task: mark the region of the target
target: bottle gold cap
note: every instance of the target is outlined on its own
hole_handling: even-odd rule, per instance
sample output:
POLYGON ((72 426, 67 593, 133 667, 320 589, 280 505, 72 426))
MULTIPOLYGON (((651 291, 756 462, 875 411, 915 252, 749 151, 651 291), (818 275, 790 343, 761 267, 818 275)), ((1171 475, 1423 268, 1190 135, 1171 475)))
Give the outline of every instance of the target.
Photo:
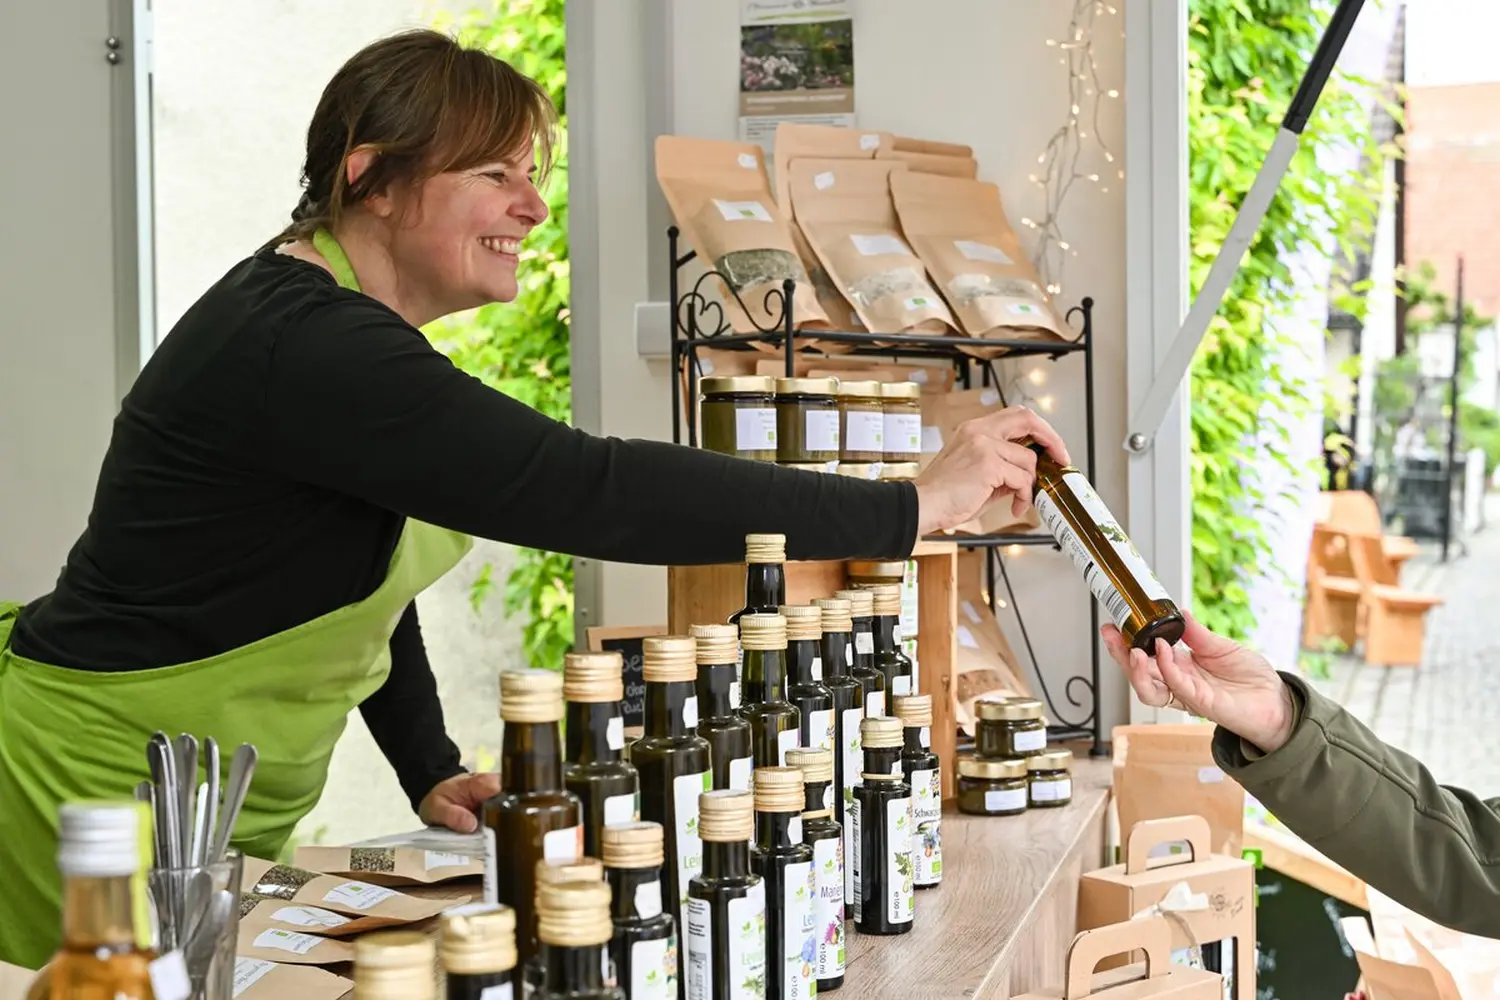
POLYGON ((610 913, 611 891, 608 883, 601 881, 572 881, 539 886, 537 897, 538 939, 546 944, 563 947, 585 947, 608 943, 613 935, 613 924, 610 913))
POLYGON ((885 481, 911 481, 917 479, 920 473, 920 464, 913 462, 904 462, 900 463, 883 463, 880 472, 880 480, 885 481))
POLYGON ((847 599, 837 598, 823 598, 815 600, 814 604, 820 609, 822 620, 822 628, 824 632, 852 632, 851 602, 847 599))
POLYGON ((740 617, 739 624, 741 646, 746 650, 784 650, 787 645, 787 620, 781 614, 751 614, 740 617))
POLYGON ((690 636, 649 636, 643 639, 642 652, 643 679, 648 682, 664 683, 696 680, 697 657, 696 650, 696 640, 690 636))
POLYGON ((887 399, 904 399, 919 400, 921 396, 921 385, 915 382, 904 381, 884 383, 882 389, 882 398, 887 399))
POLYGON ((874 380, 839 381, 838 393, 842 397, 873 398, 878 399, 882 397, 882 383, 874 380))
POLYGON ((439 953, 443 967, 449 973, 477 975, 507 971, 515 966, 517 959, 515 936, 516 915, 514 910, 502 904, 474 903, 453 908, 442 912, 439 953))
POLYGON ((904 727, 932 727, 932 704, 931 695, 914 695, 898 696, 893 699, 892 707, 896 717, 900 719, 904 727))
POLYGON ((700 814, 699 823, 700 838, 705 841, 728 843, 746 842, 752 838, 754 833, 754 795, 748 790, 722 789, 701 793, 699 801, 700 814))
POLYGON ((640 869, 660 866, 664 860, 664 837, 662 825, 651 820, 607 825, 601 829, 601 851, 605 867, 619 869, 640 869))
POLYGON ((994 721, 1020 721, 1043 718, 1045 708, 1039 700, 1015 698, 1007 699, 980 698, 974 704, 974 711, 979 719, 994 721))
POLYGON ((712 376, 704 377, 699 380, 700 391, 705 395, 737 393, 759 393, 770 394, 774 393, 775 381, 772 376, 739 375, 735 376, 712 376))
POLYGON ((1073 762, 1073 754, 1071 750, 1065 749, 1051 749, 1026 758, 1028 769, 1032 771, 1070 770, 1073 762))
POLYGON ((405 930, 387 930, 365 934, 354 941, 354 969, 355 995, 383 1000, 432 1000, 436 995, 436 945, 431 935, 405 930))
POLYGON ((801 770, 794 767, 770 766, 755 769, 752 775, 753 780, 756 811, 768 813, 801 812, 804 800, 804 776, 801 770))
POLYGON ((530 669, 503 671, 500 676, 500 716, 503 721, 521 723, 546 723, 559 721, 564 715, 563 676, 555 671, 530 669))
POLYGON ((901 612, 901 590, 899 586, 894 584, 878 584, 867 587, 872 595, 873 614, 881 616, 898 616, 901 612))
POLYGON ((786 620, 786 632, 788 640, 820 640, 822 635, 822 609, 814 605, 784 605, 779 608, 780 615, 786 620))
POLYGON ((862 744, 865 748, 899 748, 903 746, 903 728, 901 720, 893 717, 880 716, 863 718, 860 725, 862 744))
POLYGON ((899 561, 879 561, 859 560, 846 563, 846 571, 850 580, 870 581, 877 583, 895 584, 903 580, 906 568, 904 563, 899 561))
POLYGON ((851 615, 852 619, 868 618, 873 615, 873 594, 867 590, 855 588, 837 591, 835 597, 849 601, 851 606, 851 615))
POLYGON ((574 860, 539 860, 536 865, 535 878, 537 885, 550 884, 571 881, 597 881, 604 877, 603 864, 598 858, 584 856, 574 860))
POLYGON ((725 665, 739 663, 739 631, 735 626, 726 624, 707 623, 689 625, 689 635, 696 641, 696 661, 699 666, 725 665))
POLYGON ((583 703, 616 702, 624 699, 623 669, 624 663, 622 654, 616 651, 598 652, 573 652, 565 655, 563 692, 565 701, 583 703))
POLYGON ((986 759, 966 756, 959 759, 957 765, 957 773, 962 776, 986 779, 1005 779, 1024 778, 1027 773, 1027 763, 1025 759, 986 759))
POLYGON ((832 752, 824 747, 788 749, 786 756, 787 766, 802 771, 804 783, 819 783, 832 782, 834 775, 834 761, 832 752))
POLYGON ((782 534, 748 534, 745 539, 746 557, 746 564, 780 564, 786 562, 786 536, 782 534))
POLYGON ((775 391, 777 395, 837 395, 839 382, 836 378, 779 377, 775 379, 775 391))

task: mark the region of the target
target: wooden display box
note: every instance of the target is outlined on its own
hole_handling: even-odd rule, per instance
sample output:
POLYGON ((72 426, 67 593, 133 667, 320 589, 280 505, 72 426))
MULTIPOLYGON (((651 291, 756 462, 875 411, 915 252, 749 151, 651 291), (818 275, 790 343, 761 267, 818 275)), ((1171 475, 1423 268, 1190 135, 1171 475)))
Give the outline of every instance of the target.
MULTIPOLYGON (((944 800, 955 798, 956 726, 953 704, 953 670, 956 657, 957 579, 957 544, 921 541, 911 554, 918 567, 918 692, 932 695, 931 748, 942 760, 942 792, 944 800)), ((671 634, 685 635, 692 624, 724 622, 745 605, 745 567, 743 563, 700 566, 674 566, 668 568, 668 629, 671 634)), ((789 605, 805 604, 849 587, 844 561, 786 562, 786 598, 789 605)))

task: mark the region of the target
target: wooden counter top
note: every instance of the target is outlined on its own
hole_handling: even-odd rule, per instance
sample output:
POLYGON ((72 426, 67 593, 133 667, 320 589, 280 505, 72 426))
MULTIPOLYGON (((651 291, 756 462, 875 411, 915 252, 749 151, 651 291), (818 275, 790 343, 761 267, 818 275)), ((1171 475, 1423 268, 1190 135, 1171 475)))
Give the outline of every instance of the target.
POLYGON ((909 934, 891 937, 863 935, 850 928, 846 982, 834 995, 844 1000, 855 998, 944 998, 1002 998, 1059 984, 1067 947, 1074 934, 1079 875, 1103 867, 1107 805, 1113 770, 1109 759, 1089 759, 1086 745, 1075 746, 1074 797, 1069 807, 1031 810, 1016 817, 982 817, 959 814, 950 804, 943 816, 944 882, 936 889, 917 891, 915 926, 909 934))

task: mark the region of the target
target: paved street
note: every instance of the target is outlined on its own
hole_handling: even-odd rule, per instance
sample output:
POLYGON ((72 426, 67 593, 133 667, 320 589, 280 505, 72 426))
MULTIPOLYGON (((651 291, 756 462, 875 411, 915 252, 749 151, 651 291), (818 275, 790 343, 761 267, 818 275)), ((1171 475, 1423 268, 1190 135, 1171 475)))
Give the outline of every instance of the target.
POLYGON ((1419 669, 1368 667, 1357 657, 1335 659, 1329 680, 1314 680, 1318 689, 1338 700, 1388 742, 1416 756, 1430 767, 1440 782, 1465 787, 1485 797, 1500 796, 1500 498, 1488 498, 1488 525, 1467 540, 1467 549, 1452 547, 1448 563, 1440 562, 1438 546, 1429 545, 1402 570, 1403 586, 1444 596, 1446 602, 1428 614, 1424 662, 1419 669))

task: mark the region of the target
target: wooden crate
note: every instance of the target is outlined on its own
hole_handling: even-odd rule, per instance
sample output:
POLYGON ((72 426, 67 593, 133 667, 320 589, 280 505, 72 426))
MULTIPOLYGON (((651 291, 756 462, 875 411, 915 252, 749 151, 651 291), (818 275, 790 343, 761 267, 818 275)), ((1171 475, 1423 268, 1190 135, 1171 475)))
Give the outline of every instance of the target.
MULTIPOLYGON (((956 658, 957 582, 957 546, 950 542, 919 542, 911 556, 917 561, 919 594, 918 625, 919 692, 933 696, 932 748, 942 761, 943 798, 955 797, 955 747, 957 730, 953 705, 953 669, 956 658)), ((691 624, 723 622, 745 605, 745 568, 742 563, 701 566, 675 566, 668 569, 668 630, 673 634, 684 635, 691 624)), ((848 587, 845 563, 840 561, 787 562, 785 570, 787 604, 805 604, 848 587)))

